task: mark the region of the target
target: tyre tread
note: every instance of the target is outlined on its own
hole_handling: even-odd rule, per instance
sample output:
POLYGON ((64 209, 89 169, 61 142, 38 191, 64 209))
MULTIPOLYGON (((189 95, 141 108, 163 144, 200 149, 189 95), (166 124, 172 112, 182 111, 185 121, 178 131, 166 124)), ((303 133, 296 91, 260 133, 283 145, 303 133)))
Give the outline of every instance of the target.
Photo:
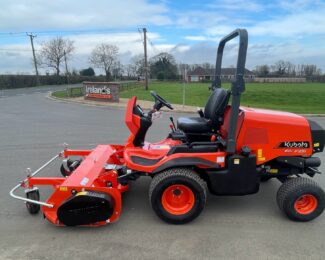
MULTIPOLYGON (((291 195, 298 191, 311 190, 316 191, 320 194, 323 199, 325 195, 325 194, 321 187, 313 180, 309 178, 302 177, 298 177, 296 178, 291 178, 284 182, 279 189, 276 196, 277 204, 281 211, 285 212, 286 214, 290 219, 304 221, 308 221, 306 220, 298 219, 293 216, 287 212, 285 206, 291 195)), ((324 204, 319 206, 324 208, 324 204)), ((323 201, 318 202, 323 204, 323 201)))

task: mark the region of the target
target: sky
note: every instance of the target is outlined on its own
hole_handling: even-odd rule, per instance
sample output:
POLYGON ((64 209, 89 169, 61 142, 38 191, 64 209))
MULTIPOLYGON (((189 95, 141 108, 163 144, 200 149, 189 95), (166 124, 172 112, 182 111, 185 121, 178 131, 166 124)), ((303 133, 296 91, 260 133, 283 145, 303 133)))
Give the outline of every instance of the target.
MULTIPOLYGON (((134 55, 143 54, 143 36, 138 30, 145 27, 148 31, 148 48, 149 58, 161 52, 169 52, 175 56, 177 62, 190 64, 207 62, 215 63, 217 46, 220 39, 238 27, 247 29, 249 36, 249 43, 246 67, 252 69, 261 64, 272 64, 281 59, 297 64, 315 64, 325 72, 325 1, 311 0, 276 0, 272 1, 242 0, 208 0, 204 1, 186 0, 98 0, 94 1, 84 0, 57 0, 53 1, 45 0, 0 0, 0 74, 29 74, 33 73, 32 53, 29 39, 26 34, 32 32, 38 36, 34 39, 36 52, 40 50, 41 44, 58 35, 74 41, 75 51, 73 56, 68 65, 70 69, 79 70, 90 66, 89 56, 93 48, 100 43, 116 44, 119 48, 119 59, 126 65, 134 55)), ((225 48, 224 67, 235 65, 236 55, 236 39, 225 48)), ((40 73, 53 72, 47 68, 42 68, 40 73)))

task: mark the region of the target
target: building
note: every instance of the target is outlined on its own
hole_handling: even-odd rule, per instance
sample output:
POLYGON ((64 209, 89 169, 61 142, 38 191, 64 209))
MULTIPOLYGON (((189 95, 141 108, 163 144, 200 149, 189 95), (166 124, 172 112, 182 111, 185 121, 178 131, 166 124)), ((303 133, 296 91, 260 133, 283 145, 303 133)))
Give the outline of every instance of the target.
MULTIPOLYGON (((205 69, 201 67, 198 67, 191 71, 187 74, 188 82, 196 82, 209 81, 213 81, 214 79, 215 69, 205 69)), ((221 71, 221 80, 228 81, 234 79, 236 71, 236 68, 222 68, 221 71)), ((252 81, 255 79, 255 74, 251 71, 247 69, 245 69, 245 73, 244 78, 252 81)))

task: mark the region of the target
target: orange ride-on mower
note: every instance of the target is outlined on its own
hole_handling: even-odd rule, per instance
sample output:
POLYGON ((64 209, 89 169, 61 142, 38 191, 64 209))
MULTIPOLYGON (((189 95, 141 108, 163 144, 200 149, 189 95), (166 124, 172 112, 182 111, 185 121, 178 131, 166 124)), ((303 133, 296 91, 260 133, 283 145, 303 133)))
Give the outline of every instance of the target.
POLYGON ((129 182, 141 176, 148 176, 152 177, 149 193, 150 204, 157 215, 166 222, 177 224, 187 223, 199 216, 205 206, 208 187, 209 192, 216 195, 244 195, 257 193, 261 182, 274 177, 283 183, 277 194, 277 202, 279 207, 290 219, 298 221, 309 221, 323 213, 325 200, 324 191, 310 178, 319 173, 320 159, 312 155, 324 151, 325 131, 316 123, 301 116, 290 113, 259 109, 240 107, 240 97, 245 90, 244 73, 248 38, 246 30, 238 29, 221 40, 218 48, 215 77, 211 88, 212 92, 203 111, 199 110, 199 117, 178 118, 176 127, 172 118, 170 126, 172 130, 166 139, 156 143, 145 143, 146 133, 162 107, 173 108, 167 101, 152 91, 155 102, 152 110, 146 113, 137 105, 135 96, 129 100, 126 111, 125 122, 130 131, 130 135, 125 145, 102 144, 91 150, 72 150, 66 149, 45 164, 10 191, 12 197, 25 201, 28 211, 32 214, 37 213, 41 208, 46 219, 58 226, 73 226, 77 225, 98 226, 117 221, 122 211, 121 193, 127 191, 129 182), (225 43, 239 36, 239 48, 236 75, 231 90, 221 89, 221 69, 222 57, 225 43), (64 159, 61 168, 62 177, 34 177, 55 160, 60 157, 64 159), (54 192, 45 202, 41 202, 38 189, 39 184, 53 186, 54 192), (24 188, 26 197, 19 196, 14 193, 20 187, 24 188), (228 104, 231 96, 231 105, 228 104))

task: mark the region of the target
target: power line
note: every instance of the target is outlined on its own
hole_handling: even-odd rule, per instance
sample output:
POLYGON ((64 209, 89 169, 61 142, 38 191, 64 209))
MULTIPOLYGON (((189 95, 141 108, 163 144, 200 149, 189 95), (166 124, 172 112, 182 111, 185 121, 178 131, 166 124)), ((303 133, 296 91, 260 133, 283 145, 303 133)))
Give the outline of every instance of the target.
MULTIPOLYGON (((98 34, 110 32, 113 33, 119 33, 134 32, 134 29, 91 29, 87 30, 63 30, 35 31, 34 33, 38 35, 39 36, 61 35, 62 34, 98 34)), ((24 36, 26 32, 0 32, 0 37, 9 37, 7 36, 14 37, 20 37, 24 36)))
POLYGON ((138 28, 138 31, 140 35, 141 41, 142 43, 143 41, 143 37, 142 32, 140 28, 138 28))
POLYGON ((147 37, 149 43, 153 50, 155 54, 156 55, 157 55, 161 52, 150 39, 151 38, 147 37))
MULTIPOLYGON (((16 52, 30 52, 30 50, 26 49, 10 49, 0 48, 0 51, 16 52)), ((35 49, 36 52, 40 50, 37 50, 35 49)))

